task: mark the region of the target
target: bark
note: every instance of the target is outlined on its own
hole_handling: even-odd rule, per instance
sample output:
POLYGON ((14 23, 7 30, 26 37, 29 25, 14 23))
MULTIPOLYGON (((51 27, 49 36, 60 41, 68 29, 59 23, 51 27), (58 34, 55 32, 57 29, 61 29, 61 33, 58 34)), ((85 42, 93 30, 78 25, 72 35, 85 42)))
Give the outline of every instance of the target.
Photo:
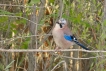
MULTIPOLYGON (((35 53, 31 52, 32 53, 28 53, 28 59, 29 57, 28 66, 28 71, 36 71, 37 70, 36 65, 36 60, 35 53)), ((29 29, 32 35, 36 35, 36 30, 37 32, 36 28, 37 24, 35 24, 36 22, 36 18, 35 11, 36 13, 36 8, 35 4, 32 8, 31 21, 35 22, 35 23, 30 23, 30 24, 29 28, 31 29, 29 29)), ((34 37, 31 37, 31 41, 29 45, 29 49, 33 49, 37 48, 36 45, 36 36, 32 36, 34 37)))
MULTIPOLYGON (((34 14, 36 13, 36 9, 35 4, 32 9, 33 13, 32 11, 31 20, 32 21, 36 23, 30 23, 29 28, 30 31, 32 35, 37 35, 37 25, 38 27, 37 23, 38 25, 40 21, 44 15, 44 12, 45 8, 40 8, 38 15, 34 14)), ((28 71, 37 71, 37 69, 39 69, 36 64, 37 64, 36 61, 36 55, 35 57, 36 53, 29 53, 28 56, 29 60, 28 65, 28 71)), ((39 47, 37 42, 37 38, 38 37, 34 36, 31 38, 31 43, 29 45, 29 49, 38 49, 39 47)), ((45 0, 41 0, 41 2, 40 7, 44 7, 45 5, 45 0)))
MULTIPOLYGON (((73 64, 73 66, 72 71, 78 71, 78 65, 79 67, 78 62, 78 60, 72 60, 73 64)), ((73 56, 74 58, 78 58, 78 52, 73 52, 73 56)), ((74 49, 78 49, 78 46, 76 45, 73 46, 74 49)))

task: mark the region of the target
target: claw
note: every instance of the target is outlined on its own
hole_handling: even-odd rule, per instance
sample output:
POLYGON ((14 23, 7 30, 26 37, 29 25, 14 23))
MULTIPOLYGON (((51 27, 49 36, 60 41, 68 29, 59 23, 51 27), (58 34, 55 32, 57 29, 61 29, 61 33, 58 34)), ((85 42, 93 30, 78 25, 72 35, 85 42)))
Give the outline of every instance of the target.
POLYGON ((56 47, 55 50, 57 52, 61 51, 60 48, 61 47, 56 47))

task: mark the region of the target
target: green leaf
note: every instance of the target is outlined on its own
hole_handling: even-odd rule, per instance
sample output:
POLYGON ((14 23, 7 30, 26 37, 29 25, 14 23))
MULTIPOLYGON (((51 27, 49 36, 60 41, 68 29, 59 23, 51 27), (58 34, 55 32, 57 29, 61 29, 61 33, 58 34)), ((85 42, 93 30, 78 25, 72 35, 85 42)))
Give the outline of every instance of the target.
POLYGON ((3 71, 4 70, 4 66, 1 62, 0 64, 0 71, 3 71))
POLYGON ((5 17, 0 17, 0 23, 4 23, 4 22, 8 21, 8 17, 4 16, 5 17))
POLYGON ((21 13, 17 13, 14 15, 18 16, 22 16, 22 12, 21 13))
POLYGON ((106 34, 104 33, 102 33, 100 37, 102 41, 103 40, 106 38, 106 34))
POLYGON ((66 0, 63 0, 63 3, 66 4, 66 0))
POLYGON ((18 23, 16 24, 26 24, 27 21, 24 19, 20 19, 14 22, 18 23))
POLYGON ((13 60, 10 64, 6 66, 5 70, 7 71, 11 66, 12 68, 12 64, 13 64, 15 60, 13 60))
POLYGON ((52 3, 56 0, 49 0, 50 2, 51 3, 52 3))
POLYGON ((106 20, 103 21, 103 26, 106 26, 106 20))
POLYGON ((28 47, 29 42, 30 44, 30 38, 26 38, 24 41, 23 43, 22 41, 22 44, 21 48, 23 49, 27 49, 28 47))
POLYGON ((31 0, 31 3, 29 4, 35 4, 40 2, 40 0, 31 0))
POLYGON ((0 10, 0 14, 13 14, 13 13, 3 10, 0 10))

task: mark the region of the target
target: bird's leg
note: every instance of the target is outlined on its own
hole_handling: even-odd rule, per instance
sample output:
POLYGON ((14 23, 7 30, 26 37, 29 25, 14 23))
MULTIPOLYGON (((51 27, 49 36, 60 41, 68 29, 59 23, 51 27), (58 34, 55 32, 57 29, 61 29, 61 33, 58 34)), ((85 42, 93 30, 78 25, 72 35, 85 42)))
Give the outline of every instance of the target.
POLYGON ((57 46, 55 49, 56 53, 58 51, 60 51, 60 47, 57 46))

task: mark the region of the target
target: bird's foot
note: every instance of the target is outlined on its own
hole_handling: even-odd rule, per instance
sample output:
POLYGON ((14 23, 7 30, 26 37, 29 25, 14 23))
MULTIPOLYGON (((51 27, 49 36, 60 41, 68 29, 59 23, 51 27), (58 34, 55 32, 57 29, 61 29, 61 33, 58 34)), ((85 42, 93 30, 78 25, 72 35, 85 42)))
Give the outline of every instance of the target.
POLYGON ((60 48, 61 47, 56 47, 55 50, 57 52, 61 51, 60 48))

